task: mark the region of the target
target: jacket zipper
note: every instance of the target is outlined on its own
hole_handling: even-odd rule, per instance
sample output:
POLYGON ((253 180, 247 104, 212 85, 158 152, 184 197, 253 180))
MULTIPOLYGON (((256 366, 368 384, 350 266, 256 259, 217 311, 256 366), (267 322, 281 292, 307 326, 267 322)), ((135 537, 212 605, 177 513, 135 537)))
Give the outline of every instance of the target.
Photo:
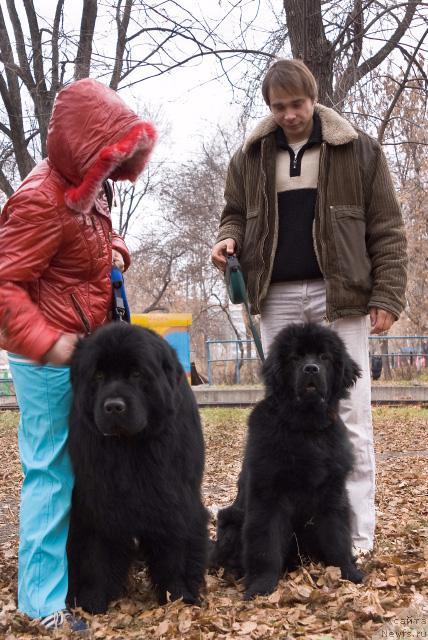
MULTIPOLYGON (((261 267, 257 279, 257 286, 255 292, 255 298, 258 302, 258 306, 260 306, 260 302, 262 299, 264 291, 260 292, 260 284, 262 276, 263 267, 264 263, 263 254, 264 247, 269 230, 269 225, 267 221, 265 232, 261 240, 260 245, 260 249, 261 267)), ((266 219, 268 222, 268 199, 266 191, 266 172, 263 160, 265 159, 262 156, 262 169, 261 173, 263 178, 263 194, 265 206, 266 215, 266 219)), ((270 271, 272 270, 273 261, 271 258, 270 271)), ((263 142, 262 144, 262 153, 265 151, 263 142)), ((270 277, 267 278, 267 283, 269 283, 270 277)), ((267 289, 266 284, 263 290, 267 289)))
MULTIPOLYGON (((326 162, 326 144, 324 141, 321 146, 319 168, 319 179, 315 209, 315 216, 318 211, 319 219, 319 224, 320 228, 319 239, 321 254, 318 251, 316 240, 316 223, 315 218, 312 229, 312 235, 314 251, 318 261, 319 267, 325 282, 325 274, 321 258, 324 257, 327 261, 326 250, 326 246, 322 239, 323 235, 322 224, 322 219, 324 215, 324 209, 325 205, 324 200, 324 194, 319 185, 325 184, 326 162)), ((326 300, 326 314, 323 319, 328 321, 329 317, 328 309, 326 300)))
POLYGON ((321 179, 323 176, 323 165, 325 158, 325 143, 322 143, 320 152, 319 169, 319 179, 317 187, 317 194, 315 206, 315 216, 312 228, 312 238, 315 255, 316 255, 319 267, 324 277, 326 277, 322 268, 322 262, 320 254, 317 247, 316 238, 316 216, 318 210, 320 229, 320 236, 321 254, 323 251, 323 246, 321 230, 321 207, 323 206, 322 197, 323 194, 320 193, 320 187, 321 179))
POLYGON ((84 327, 86 334, 90 334, 91 332, 91 326, 89 321, 87 317, 81 307, 78 301, 74 293, 70 294, 71 299, 76 312, 84 327))
POLYGON ((296 170, 297 168, 297 160, 298 154, 295 154, 293 151, 293 160, 292 162, 293 170, 296 170))

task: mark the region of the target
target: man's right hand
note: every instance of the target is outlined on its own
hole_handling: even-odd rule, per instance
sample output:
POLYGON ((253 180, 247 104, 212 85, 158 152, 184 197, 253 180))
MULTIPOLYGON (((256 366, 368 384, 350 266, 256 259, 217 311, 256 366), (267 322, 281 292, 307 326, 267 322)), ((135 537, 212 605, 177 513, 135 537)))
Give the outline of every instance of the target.
POLYGON ((212 250, 211 258, 213 263, 216 267, 222 271, 225 271, 226 268, 227 256, 235 253, 236 244, 235 240, 230 237, 215 244, 212 250))
POLYGON ((67 365, 70 361, 72 355, 78 340, 79 340, 79 335, 75 334, 62 334, 59 338, 45 355, 43 359, 45 364, 60 365, 67 365))

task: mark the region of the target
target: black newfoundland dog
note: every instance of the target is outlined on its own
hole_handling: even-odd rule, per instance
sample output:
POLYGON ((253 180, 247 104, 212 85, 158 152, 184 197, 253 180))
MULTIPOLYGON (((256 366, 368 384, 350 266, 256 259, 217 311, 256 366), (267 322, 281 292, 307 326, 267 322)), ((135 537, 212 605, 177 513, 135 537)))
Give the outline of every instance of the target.
POLYGON ((245 599, 273 592, 283 571, 293 569, 306 558, 340 567, 343 578, 359 583, 364 576, 356 567, 351 553, 350 510, 345 481, 353 466, 352 448, 344 425, 338 415, 339 400, 345 397, 359 375, 359 368, 349 356, 341 339, 330 329, 314 324, 293 324, 281 331, 276 338, 263 368, 266 396, 251 412, 243 465, 238 482, 238 494, 233 504, 218 513, 217 538, 211 558, 211 566, 222 566, 237 578, 245 575, 245 599))
POLYGON ((100 329, 79 343, 70 365, 74 398, 70 421, 69 446, 75 477, 68 547, 69 573, 68 604, 95 613, 105 612, 110 602, 121 595, 133 557, 144 557, 159 603, 182 597, 186 603, 197 603, 204 578, 207 556, 207 514, 201 500, 201 484, 204 462, 204 447, 199 415, 193 394, 175 352, 166 341, 150 330, 124 323, 114 323, 100 329))

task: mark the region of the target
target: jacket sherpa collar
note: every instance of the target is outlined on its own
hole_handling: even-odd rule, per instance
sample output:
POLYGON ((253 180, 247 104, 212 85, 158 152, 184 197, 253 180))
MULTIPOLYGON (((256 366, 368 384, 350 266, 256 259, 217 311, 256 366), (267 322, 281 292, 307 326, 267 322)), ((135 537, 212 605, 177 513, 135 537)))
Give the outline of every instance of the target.
POLYGON ((135 181, 146 165, 156 139, 156 132, 152 124, 142 121, 123 101, 116 92, 96 80, 85 78, 65 87, 57 96, 49 126, 47 141, 49 161, 71 185, 65 192, 65 203, 75 211, 87 213, 91 210, 106 178, 135 181))
MULTIPOLYGON (((355 128, 345 119, 332 109, 316 103, 315 110, 319 117, 321 122, 322 136, 323 141, 331 145, 336 146, 342 145, 347 143, 354 139, 358 138, 358 134, 355 128)), ((242 149, 245 154, 252 145, 276 130, 277 125, 272 115, 268 115, 262 120, 249 135, 245 141, 242 149)))

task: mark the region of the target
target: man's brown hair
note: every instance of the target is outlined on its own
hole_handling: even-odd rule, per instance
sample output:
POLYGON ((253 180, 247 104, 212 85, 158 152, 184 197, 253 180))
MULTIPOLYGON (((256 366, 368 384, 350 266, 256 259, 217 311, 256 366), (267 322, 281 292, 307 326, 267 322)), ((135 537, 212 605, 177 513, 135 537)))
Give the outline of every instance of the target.
POLYGON ((269 91, 272 86, 280 87, 290 94, 302 94, 316 101, 318 91, 316 81, 312 73, 302 60, 296 59, 278 59, 270 66, 262 83, 262 96, 269 107, 269 91))

